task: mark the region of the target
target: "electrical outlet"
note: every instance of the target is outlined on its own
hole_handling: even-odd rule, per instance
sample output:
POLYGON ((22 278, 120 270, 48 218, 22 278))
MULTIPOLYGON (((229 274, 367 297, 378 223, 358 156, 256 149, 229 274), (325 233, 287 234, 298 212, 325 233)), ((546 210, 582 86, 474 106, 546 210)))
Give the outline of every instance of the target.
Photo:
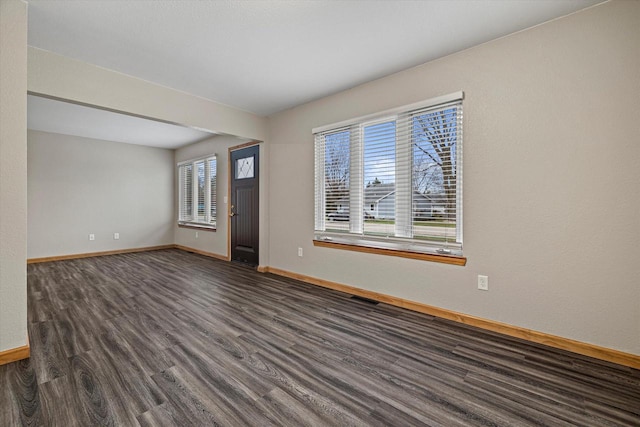
POLYGON ((93 234, 89 234, 89 239, 90 241, 94 241, 95 239, 95 235, 93 234))
POLYGON ((114 233, 114 237, 113 235, 114 240, 119 240, 120 236, 119 237, 119 233, 114 233))
POLYGON ((482 275, 478 275, 478 289, 481 290, 487 291, 489 290, 488 283, 488 276, 482 275))
POLYGON ((195 238, 198 239, 198 233, 196 230, 195 234, 195 238))
POLYGON ((298 249, 298 255, 299 257, 303 257, 303 249, 304 248, 300 247, 298 249))

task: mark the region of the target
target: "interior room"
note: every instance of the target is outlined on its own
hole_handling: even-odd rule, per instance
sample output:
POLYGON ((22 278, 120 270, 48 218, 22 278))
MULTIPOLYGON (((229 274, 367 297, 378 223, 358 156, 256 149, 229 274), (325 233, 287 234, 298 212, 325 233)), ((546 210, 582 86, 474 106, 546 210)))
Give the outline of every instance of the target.
POLYGON ((263 1, 147 2, 0 0, 0 426, 23 425, 640 425, 640 198, 640 145, 640 2, 631 0, 480 1, 263 1))

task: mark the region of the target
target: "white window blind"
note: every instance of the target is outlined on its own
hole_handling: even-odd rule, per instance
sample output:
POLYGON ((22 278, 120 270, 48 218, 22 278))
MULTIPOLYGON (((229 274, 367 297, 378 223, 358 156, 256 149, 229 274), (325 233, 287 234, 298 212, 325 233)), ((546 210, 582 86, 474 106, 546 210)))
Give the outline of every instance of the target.
POLYGON ((194 225, 208 227, 212 228, 216 226, 216 194, 217 168, 215 155, 210 157, 186 161, 178 164, 179 211, 178 220, 179 224, 186 225, 194 225))
POLYGON ((217 170, 216 157, 207 159, 209 170, 209 191, 208 191, 210 199, 209 208, 209 222, 212 224, 216 224, 217 216, 217 170))
POLYGON ((322 135, 323 144, 316 143, 316 169, 321 168, 319 174, 325 178, 316 182, 316 208, 321 208, 322 213, 316 218, 324 224, 326 219, 332 223, 330 228, 339 231, 349 231, 350 195, 350 142, 352 138, 350 128, 334 130, 322 135))
POLYGON ((315 223, 316 239, 368 246, 422 252, 462 254, 462 91, 448 96, 337 124, 314 129, 316 162, 315 173, 315 223))

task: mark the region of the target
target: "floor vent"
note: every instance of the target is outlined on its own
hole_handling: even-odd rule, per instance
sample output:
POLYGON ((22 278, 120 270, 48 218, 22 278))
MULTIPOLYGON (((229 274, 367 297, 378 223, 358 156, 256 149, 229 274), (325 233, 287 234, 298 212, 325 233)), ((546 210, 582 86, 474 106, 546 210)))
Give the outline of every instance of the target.
POLYGON ((354 295, 349 298, 363 302, 369 303, 370 304, 375 305, 379 304, 379 301, 355 295, 354 295))

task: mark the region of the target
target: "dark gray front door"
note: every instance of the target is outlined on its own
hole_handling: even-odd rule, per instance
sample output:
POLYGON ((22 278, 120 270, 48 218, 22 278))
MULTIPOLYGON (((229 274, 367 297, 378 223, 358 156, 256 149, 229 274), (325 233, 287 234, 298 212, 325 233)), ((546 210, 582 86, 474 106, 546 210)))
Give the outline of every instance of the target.
POLYGON ((244 262, 253 265, 258 265, 259 257, 259 145, 249 147, 231 152, 231 201, 230 212, 231 234, 231 260, 244 262))

